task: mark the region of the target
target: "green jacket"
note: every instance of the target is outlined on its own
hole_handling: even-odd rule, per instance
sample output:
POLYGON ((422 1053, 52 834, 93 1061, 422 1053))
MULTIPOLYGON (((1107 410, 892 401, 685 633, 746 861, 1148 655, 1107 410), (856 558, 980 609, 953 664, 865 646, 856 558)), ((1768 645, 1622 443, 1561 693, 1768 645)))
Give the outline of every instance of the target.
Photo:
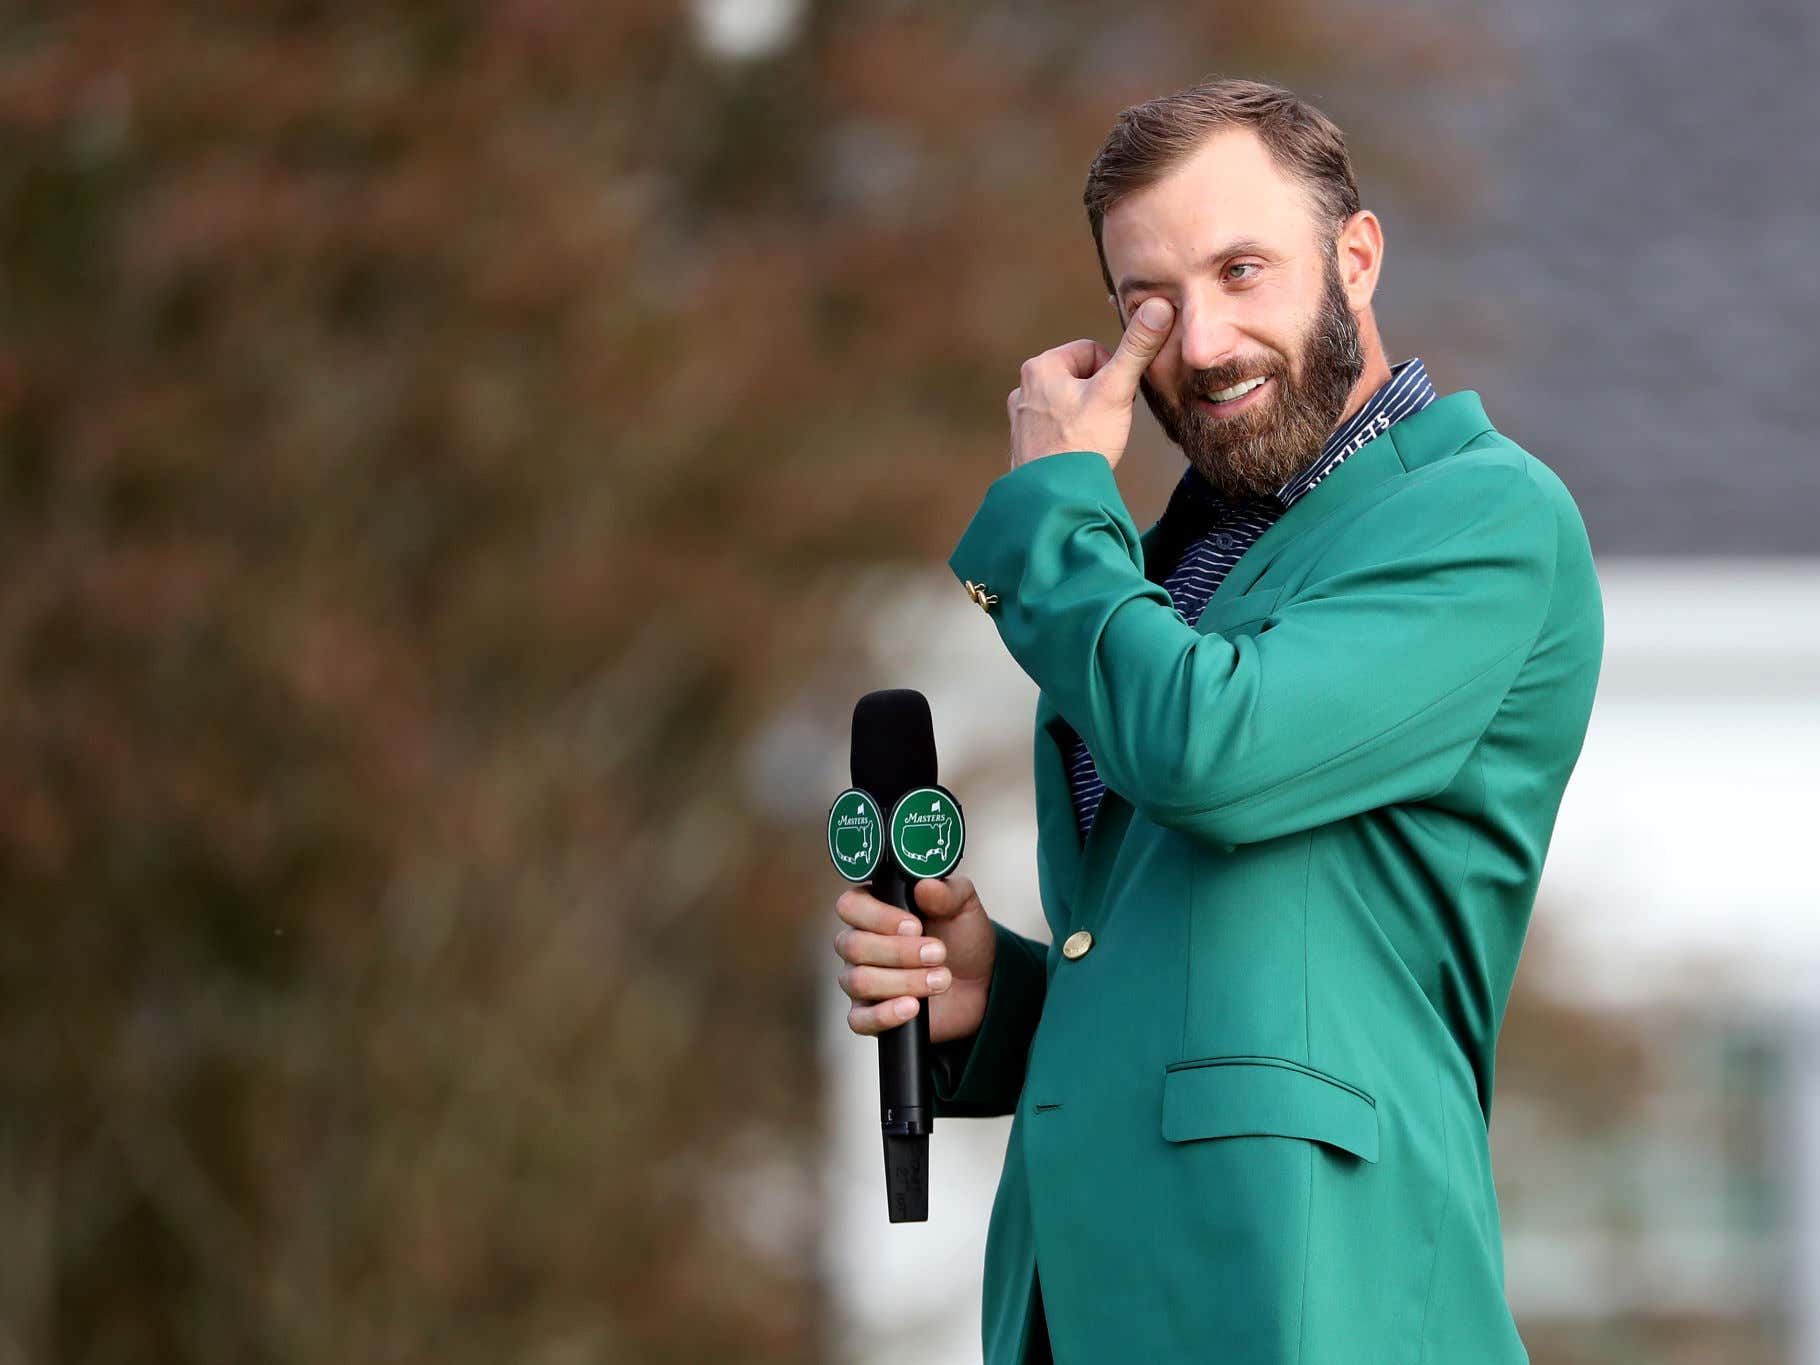
POLYGON ((1155 526, 1140 539, 1104 456, 1081 450, 1040 458, 995 480, 948 561, 956 576, 998 596, 987 608, 1008 651, 1040 688, 1034 740, 1039 885, 1050 945, 997 926, 998 955, 980 1033, 936 1050, 936 1116, 1014 1116, 987 1237, 982 1331, 986 1365, 1023 1360, 1037 1262, 1057 1365, 1203 1361, 1234 1365, 1501 1365, 1528 1360, 1504 1296, 1502 1240, 1488 1147, 1495 1046, 1558 806, 1583 742, 1599 669, 1604 616, 1588 540, 1574 500, 1551 469, 1493 429, 1475 392, 1447 394, 1357 450, 1249 547, 1191 627, 1144 568, 1155 526), (1064 772, 1058 717, 1084 736, 1108 791, 1083 848, 1064 772))

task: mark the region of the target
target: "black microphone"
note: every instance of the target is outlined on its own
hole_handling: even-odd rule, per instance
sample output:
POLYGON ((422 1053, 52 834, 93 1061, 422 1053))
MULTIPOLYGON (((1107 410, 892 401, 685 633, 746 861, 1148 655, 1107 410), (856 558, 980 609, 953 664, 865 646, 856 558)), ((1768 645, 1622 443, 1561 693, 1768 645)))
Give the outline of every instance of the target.
MULTIPOLYGON (((851 787, 836 798, 829 815, 829 852, 839 873, 852 882, 869 882, 873 897, 915 914, 911 889, 921 878, 946 876, 958 862, 965 835, 958 801, 939 783, 931 713, 925 696, 911 689, 868 692, 854 707, 851 742, 851 787)), ((922 996, 915 1017, 878 1035, 881 1115, 890 1222, 928 1221, 928 1141, 934 1122, 929 1065, 929 997, 922 996)))

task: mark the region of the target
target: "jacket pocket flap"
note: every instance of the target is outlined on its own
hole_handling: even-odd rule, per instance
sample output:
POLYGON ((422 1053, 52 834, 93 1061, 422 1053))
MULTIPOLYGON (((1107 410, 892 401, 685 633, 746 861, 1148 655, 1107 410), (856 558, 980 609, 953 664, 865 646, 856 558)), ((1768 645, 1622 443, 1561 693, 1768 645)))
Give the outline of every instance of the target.
POLYGON ((1325 1073, 1287 1059, 1256 1057, 1216 1057, 1175 1062, 1166 1066, 1163 1090, 1162 1137, 1171 1142, 1244 1135, 1271 1135, 1311 1139, 1345 1150, 1373 1164, 1379 1159, 1379 1134, 1375 1101, 1363 1091, 1325 1073))

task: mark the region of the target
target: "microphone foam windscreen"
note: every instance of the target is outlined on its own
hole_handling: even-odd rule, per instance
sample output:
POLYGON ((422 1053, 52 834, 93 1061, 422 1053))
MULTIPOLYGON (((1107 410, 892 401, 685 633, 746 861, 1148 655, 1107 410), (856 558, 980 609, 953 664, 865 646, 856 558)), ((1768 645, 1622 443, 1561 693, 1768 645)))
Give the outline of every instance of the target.
POLYGON ((871 794, 887 814, 904 792, 936 784, 937 764, 931 712, 924 694, 911 689, 892 689, 870 692, 857 701, 852 721, 851 783, 871 794))

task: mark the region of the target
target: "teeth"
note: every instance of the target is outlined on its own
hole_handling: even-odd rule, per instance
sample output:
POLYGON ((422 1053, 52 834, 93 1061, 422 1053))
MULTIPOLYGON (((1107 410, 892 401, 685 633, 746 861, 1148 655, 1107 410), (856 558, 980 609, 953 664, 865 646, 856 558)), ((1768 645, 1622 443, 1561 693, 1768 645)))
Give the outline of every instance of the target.
POLYGON ((1212 394, 1210 400, 1216 402, 1224 402, 1243 395, 1264 382, 1266 377, 1257 377, 1212 394))

